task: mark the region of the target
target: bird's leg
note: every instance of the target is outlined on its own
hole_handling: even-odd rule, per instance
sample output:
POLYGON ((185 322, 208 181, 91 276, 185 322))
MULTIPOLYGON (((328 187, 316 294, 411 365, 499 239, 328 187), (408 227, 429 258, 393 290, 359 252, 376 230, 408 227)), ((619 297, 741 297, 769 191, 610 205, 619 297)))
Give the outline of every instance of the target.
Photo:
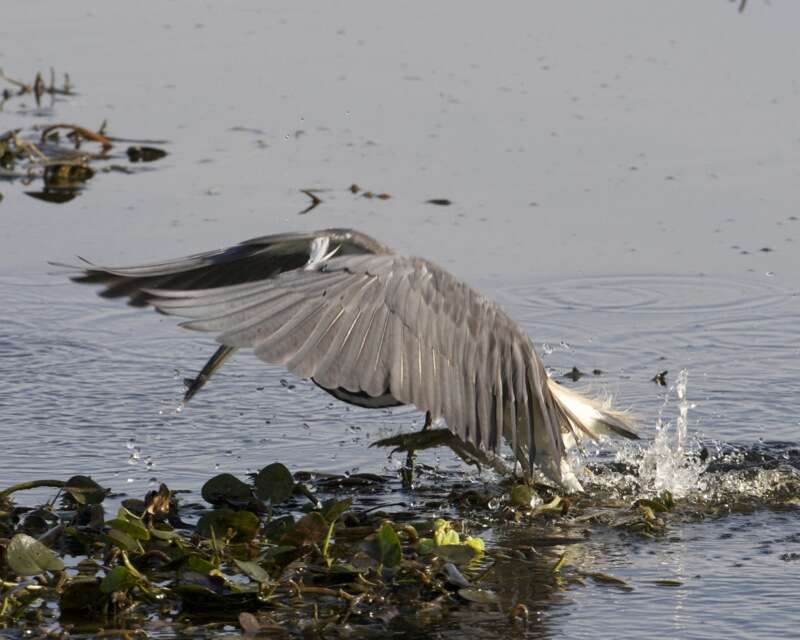
POLYGON ((183 400, 184 404, 190 400, 206 383, 213 373, 221 367, 225 362, 238 348, 221 345, 217 350, 209 359, 201 371, 196 378, 187 378, 183 380, 187 387, 183 400))
MULTIPOLYGON (((402 484, 404 488, 408 489, 412 488, 415 465, 416 451, 412 444, 407 453, 406 462, 404 466, 401 470, 402 480, 402 484)), ((431 412, 427 410, 425 418, 425 422, 419 434, 426 432, 432 426, 433 420, 431 412)))

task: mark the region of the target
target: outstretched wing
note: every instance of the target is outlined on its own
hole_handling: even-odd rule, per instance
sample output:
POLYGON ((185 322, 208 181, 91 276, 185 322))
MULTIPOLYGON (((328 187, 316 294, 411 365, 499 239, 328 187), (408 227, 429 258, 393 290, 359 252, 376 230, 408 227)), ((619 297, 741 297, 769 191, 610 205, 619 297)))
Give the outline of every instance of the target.
POLYGON ((560 461, 563 451, 558 410, 547 385, 547 376, 528 338, 499 307, 444 270, 424 259, 404 257, 385 252, 373 254, 337 256, 269 278, 241 280, 238 284, 219 286, 213 267, 208 272, 211 284, 205 286, 201 279, 190 281, 199 288, 145 288, 148 302, 163 312, 189 318, 184 327, 215 333, 219 342, 230 347, 252 347, 259 358, 272 363, 283 363, 299 377, 313 377, 321 386, 380 396, 388 390, 398 400, 445 418, 449 428, 464 440, 488 451, 496 451, 504 435, 520 461, 533 465, 533 458, 560 461))
POLYGON ((316 257, 324 257, 326 250, 336 250, 336 255, 347 255, 371 253, 388 253, 388 249, 369 236, 349 229, 329 229, 315 232, 274 234, 248 240, 229 248, 206 252, 167 261, 127 267, 107 267, 90 264, 81 268, 82 273, 72 279, 77 282, 103 284, 106 288, 99 294, 108 298, 127 297, 132 306, 146 306, 152 297, 145 290, 156 288, 162 290, 193 290, 227 286, 263 280, 284 272, 304 267, 316 257))

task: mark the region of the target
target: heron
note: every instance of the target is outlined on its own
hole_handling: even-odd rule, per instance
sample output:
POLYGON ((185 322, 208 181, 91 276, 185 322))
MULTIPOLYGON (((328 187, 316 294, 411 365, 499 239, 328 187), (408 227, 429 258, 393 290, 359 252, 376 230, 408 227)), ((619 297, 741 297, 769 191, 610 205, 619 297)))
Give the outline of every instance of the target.
MULTIPOLYGON (((162 313, 183 318, 180 327, 214 334, 220 346, 195 378, 187 381, 186 403, 237 349, 250 348, 264 362, 283 365, 297 377, 307 378, 339 400, 362 407, 377 408, 412 405, 426 414, 425 430, 436 421, 444 421, 444 441, 463 457, 504 467, 500 449, 504 444, 511 449, 514 470, 518 465, 527 480, 537 471, 569 493, 583 490, 566 454, 569 447, 605 436, 637 439, 630 416, 565 387, 548 375, 528 335, 500 306, 430 260, 400 255, 368 235, 352 229, 331 228, 317 231, 280 233, 250 239, 230 247, 165 261, 125 267, 103 267, 84 260, 73 281, 104 285, 99 295, 110 298, 126 297, 132 306, 150 306, 162 313)), ((396 438, 387 441, 404 445, 410 457, 419 446, 396 438)))

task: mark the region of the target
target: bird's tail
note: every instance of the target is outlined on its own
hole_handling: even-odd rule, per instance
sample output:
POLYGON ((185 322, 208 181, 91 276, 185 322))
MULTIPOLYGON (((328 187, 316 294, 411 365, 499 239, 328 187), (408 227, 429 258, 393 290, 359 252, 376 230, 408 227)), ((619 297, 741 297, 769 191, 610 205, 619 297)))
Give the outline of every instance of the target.
POLYGON ((632 439, 640 438, 633 430, 633 419, 627 414, 604 407, 602 403, 597 400, 586 397, 564 386, 549 377, 547 384, 556 402, 560 414, 565 427, 565 445, 570 446, 588 438, 596 440, 603 436, 632 439))

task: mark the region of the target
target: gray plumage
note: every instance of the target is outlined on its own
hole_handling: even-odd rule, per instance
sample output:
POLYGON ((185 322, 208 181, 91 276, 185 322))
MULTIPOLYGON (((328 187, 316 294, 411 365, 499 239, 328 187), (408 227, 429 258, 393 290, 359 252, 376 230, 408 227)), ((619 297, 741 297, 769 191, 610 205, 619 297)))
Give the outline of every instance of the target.
POLYGON ((75 280, 106 285, 101 295, 112 297, 127 296, 133 305, 151 305, 161 312, 185 318, 184 328, 214 333, 221 347, 187 393, 187 400, 236 348, 250 347, 265 362, 284 364, 293 374, 310 379, 342 400, 365 406, 410 404, 445 421, 449 429, 462 440, 493 456, 504 439, 512 448, 516 459, 532 474, 534 463, 551 479, 572 490, 581 488, 564 459, 565 447, 585 437, 607 434, 635 438, 624 415, 605 409, 549 379, 527 334, 497 305, 437 265, 425 259, 400 256, 367 235, 343 228, 306 233, 287 233, 256 238, 227 249, 149 265, 115 268, 88 265, 75 280))

